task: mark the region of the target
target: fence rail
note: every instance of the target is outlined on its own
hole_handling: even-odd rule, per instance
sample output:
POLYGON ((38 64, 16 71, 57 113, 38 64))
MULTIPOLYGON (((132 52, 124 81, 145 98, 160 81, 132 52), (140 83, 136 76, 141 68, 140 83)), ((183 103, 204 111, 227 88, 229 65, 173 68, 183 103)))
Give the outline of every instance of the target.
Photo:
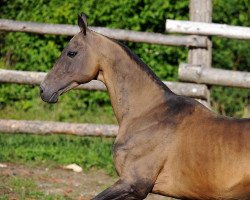
MULTIPOLYGON (((206 47, 207 41, 205 37, 199 36, 179 36, 167 35, 159 33, 154 33, 134 31, 125 30, 119 29, 115 29, 99 27, 88 27, 91 29, 99 33, 118 40, 122 40, 136 42, 141 42, 155 44, 177 46, 203 47, 206 47)), ((0 30, 5 31, 11 31, 28 32, 42 34, 66 35, 72 36, 79 32, 79 27, 74 25, 56 24, 39 23, 19 21, 10 20, 4 19, 0 19, 0 30)))
MULTIPOLYGON (((0 82, 5 83, 13 83, 22 84, 35 85, 39 85, 46 75, 46 73, 42 72, 21 71, 13 70, 0 69, 0 82)), ((174 92, 180 95, 182 95, 200 99, 208 99, 208 91, 207 86, 202 84, 188 83, 170 82, 164 81, 165 84, 174 92)), ((94 80, 90 82, 79 86, 75 89, 92 90, 97 90, 106 91, 106 86, 100 81, 94 80)))
POLYGON ((206 68, 198 66, 194 66, 186 64, 181 64, 179 67, 179 73, 178 71, 179 79, 179 80, 183 81, 200 83, 212 85, 230 86, 231 87, 250 88, 250 73, 248 72, 244 72, 228 70, 219 69, 211 68, 206 68))
POLYGON ((186 21, 176 20, 171 20, 167 19, 166 22, 166 31, 168 32, 181 33, 188 34, 201 35, 218 36, 230 38, 241 39, 250 39, 250 28, 246 27, 237 26, 233 26, 224 24, 209 23, 197 22, 186 21))
POLYGON ((77 123, 55 122, 50 121, 24 120, 10 120, 0 119, 0 132, 5 133, 20 133, 37 134, 41 135, 56 134, 63 134, 83 136, 94 136, 115 137, 117 134, 118 130, 118 126, 114 125, 89 124, 88 123, 82 124, 77 123))

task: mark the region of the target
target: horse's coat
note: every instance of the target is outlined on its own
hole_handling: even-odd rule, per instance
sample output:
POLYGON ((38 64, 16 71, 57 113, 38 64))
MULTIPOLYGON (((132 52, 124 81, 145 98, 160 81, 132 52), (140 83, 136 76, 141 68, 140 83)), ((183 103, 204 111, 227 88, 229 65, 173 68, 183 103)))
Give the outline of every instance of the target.
POLYGON ((150 69, 135 55, 126 47, 88 29, 85 15, 79 15, 78 22, 81 32, 72 38, 68 46, 63 50, 62 54, 44 80, 41 85, 41 96, 44 101, 56 103, 59 95, 82 83, 86 83, 93 79, 98 79, 104 82, 107 87, 111 101, 119 126, 119 132, 114 144, 113 155, 116 169, 120 179, 112 186, 104 191, 93 199, 98 200, 143 199, 151 192, 173 197, 185 199, 250 199, 250 119, 236 119, 218 116, 193 99, 176 95, 162 83, 150 69))

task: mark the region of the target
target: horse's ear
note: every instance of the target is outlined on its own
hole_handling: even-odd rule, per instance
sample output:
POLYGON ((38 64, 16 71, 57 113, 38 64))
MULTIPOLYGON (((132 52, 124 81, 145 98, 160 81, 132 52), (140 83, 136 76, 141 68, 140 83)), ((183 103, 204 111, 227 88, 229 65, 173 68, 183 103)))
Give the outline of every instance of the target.
POLYGON ((78 26, 79 26, 81 31, 82 31, 84 35, 86 35, 87 25, 87 18, 85 14, 84 13, 80 13, 78 16, 78 26))

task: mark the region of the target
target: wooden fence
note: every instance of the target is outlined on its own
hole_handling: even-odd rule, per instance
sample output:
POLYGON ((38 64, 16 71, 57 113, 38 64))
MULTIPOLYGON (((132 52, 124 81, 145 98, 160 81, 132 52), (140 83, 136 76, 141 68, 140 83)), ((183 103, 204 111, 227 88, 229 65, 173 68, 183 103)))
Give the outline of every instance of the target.
MULTIPOLYGON (((181 36, 167 35, 159 33, 154 33, 134 31, 107 28, 99 27, 90 27, 89 28, 99 33, 115 39, 120 40, 136 42, 142 42, 151 44, 155 44, 177 46, 187 46, 202 47, 206 47, 206 42, 207 44, 206 38, 199 36, 181 36)), ((65 35, 72 36, 79 32, 79 27, 74 25, 52 24, 39 23, 18 21, 4 19, 0 19, 0 30, 7 31, 29 32, 33 33, 44 34, 65 35)))
POLYGON ((233 70, 214 69, 212 68, 210 69, 198 66, 193 66, 186 64, 181 64, 179 67, 179 71, 178 76, 179 74, 179 80, 184 81, 190 82, 201 83, 212 85, 217 85, 234 87, 245 88, 250 88, 250 73, 246 72, 232 71, 233 70))
MULTIPOLYGON (((216 36, 241 39, 250 39, 250 28, 216 24, 211 23, 212 19, 212 0, 190 0, 190 17, 191 21, 166 20, 166 31, 171 32, 193 34, 189 36, 181 36, 167 35, 159 33, 152 33, 97 27, 90 27, 92 30, 115 39, 121 40, 154 44, 177 46, 185 46, 189 47, 188 64, 181 64, 179 67, 179 80, 191 83, 163 82, 172 90, 178 94, 195 98, 208 106, 209 102, 209 91, 206 85, 217 85, 237 87, 250 88, 250 73, 216 69, 211 69, 212 42, 208 36, 214 35, 216 36)), ((5 132, 12 133, 21 132, 35 134, 67 134, 97 136, 115 136, 119 127, 112 125, 82 124, 70 123, 15 120, 0 120, 0 132, 5 132)), ((0 31, 11 31, 30 32, 40 34, 73 35, 79 31, 78 26, 69 25, 49 24, 17 21, 4 19, 0 19, 0 31)), ((0 82, 5 83, 13 83, 34 85, 38 85, 47 73, 40 72, 30 72, 0 69, 0 82)), ((98 81, 91 81, 90 83, 82 85, 75 89, 96 90, 106 90, 105 85, 98 81)))
MULTIPOLYGON (((12 70, 0 69, 0 82, 5 83, 15 83, 19 84, 36 85, 40 85, 41 81, 45 78, 46 73, 42 72, 20 71, 12 70)), ((206 86, 207 85, 202 84, 184 83, 179 82, 175 82, 163 81, 168 87, 176 93, 180 95, 187 96, 199 99, 204 99, 205 101, 208 97, 208 90, 206 86)), ((87 90, 95 90, 106 91, 106 87, 102 82, 97 80, 94 80, 90 82, 85 84, 82 84, 76 88, 74 89, 87 90)))
POLYGON ((244 39, 249 40, 250 38, 250 28, 246 27, 234 26, 223 24, 210 23, 196 22, 187 21, 173 20, 168 19, 167 21, 166 19, 166 28, 167 32, 178 33, 190 34, 197 35, 204 35, 217 36, 229 38, 240 39, 244 39))
POLYGON ((37 134, 41 135, 54 134, 66 134, 82 136, 98 136, 113 137, 117 135, 118 127, 119 126, 113 125, 90 124, 87 123, 83 124, 75 123, 57 122, 47 121, 25 120, 6 120, 0 119, 0 131, 6 133, 20 133, 37 134))

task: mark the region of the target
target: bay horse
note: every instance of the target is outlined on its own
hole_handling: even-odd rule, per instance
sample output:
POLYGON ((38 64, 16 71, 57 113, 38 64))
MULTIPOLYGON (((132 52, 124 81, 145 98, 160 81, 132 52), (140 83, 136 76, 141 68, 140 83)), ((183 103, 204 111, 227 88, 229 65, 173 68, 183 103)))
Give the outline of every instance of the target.
POLYGON ((88 28, 85 14, 79 14, 78 19, 78 24, 80 28, 80 32, 72 38, 51 70, 40 85, 41 98, 45 101, 51 103, 56 103, 61 94, 79 85, 95 79, 101 80, 107 87, 113 109, 119 125, 119 131, 113 146, 113 156, 115 167, 120 178, 116 183, 96 196, 92 200, 126 200, 130 199, 139 200, 144 199, 150 192, 176 198, 185 199, 207 200, 230 199, 250 199, 250 119, 237 119, 220 116, 211 111, 195 100, 174 94, 140 59, 125 46, 93 31, 88 28))

